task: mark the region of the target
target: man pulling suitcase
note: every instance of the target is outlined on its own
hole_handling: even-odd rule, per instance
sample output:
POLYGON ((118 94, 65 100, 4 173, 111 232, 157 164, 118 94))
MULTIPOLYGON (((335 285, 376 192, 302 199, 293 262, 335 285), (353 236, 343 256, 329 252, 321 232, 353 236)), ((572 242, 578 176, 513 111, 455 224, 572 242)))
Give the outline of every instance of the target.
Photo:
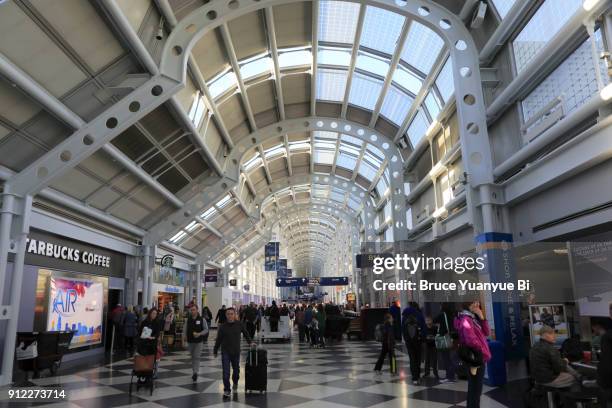
POLYGON ((227 321, 219 327, 217 336, 213 351, 214 356, 217 357, 219 348, 221 347, 224 390, 223 398, 230 398, 232 389, 234 393, 238 393, 238 386, 240 367, 240 352, 241 332, 246 340, 251 346, 255 346, 249 334, 243 324, 237 318, 236 312, 234 308, 227 308, 226 313, 227 321), (232 377, 233 387, 230 389, 230 364, 232 371, 232 377))

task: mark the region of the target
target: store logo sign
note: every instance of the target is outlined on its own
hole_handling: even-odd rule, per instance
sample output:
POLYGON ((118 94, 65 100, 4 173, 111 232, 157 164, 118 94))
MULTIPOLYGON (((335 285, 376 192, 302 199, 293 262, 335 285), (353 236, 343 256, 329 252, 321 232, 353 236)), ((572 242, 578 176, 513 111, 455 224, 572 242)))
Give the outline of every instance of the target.
POLYGON ((74 262, 78 262, 99 267, 110 268, 110 263, 111 257, 96 254, 88 251, 84 251, 66 246, 34 239, 27 238, 26 243, 26 249, 27 253, 74 262))

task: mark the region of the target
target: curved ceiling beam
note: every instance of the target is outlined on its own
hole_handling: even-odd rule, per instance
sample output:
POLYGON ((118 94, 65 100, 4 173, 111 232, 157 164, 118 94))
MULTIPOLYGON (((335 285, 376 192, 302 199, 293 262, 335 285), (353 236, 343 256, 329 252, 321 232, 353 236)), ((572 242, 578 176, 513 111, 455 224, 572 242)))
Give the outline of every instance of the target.
MULTIPOLYGON (((310 117, 282 121, 263 128, 238 141, 226 160, 225 176, 211 185, 205 186, 200 184, 191 186, 192 197, 184 201, 183 207, 166 218, 149 230, 143 241, 147 244, 157 244, 172 235, 192 221, 196 215, 218 201, 231 191, 239 183, 241 163, 247 151, 253 147, 272 139, 277 138, 289 133, 320 131, 339 132, 358 138, 375 146, 388 156, 390 176, 398 178, 403 174, 401 156, 397 147, 392 140, 375 130, 351 121, 320 117, 310 117)), ((294 177, 301 177, 305 180, 302 184, 315 175, 308 174, 294 177)))
MULTIPOLYGON (((277 193, 293 185, 300 185, 307 184, 320 176, 304 175, 295 175, 279 179, 270 186, 270 191, 265 195, 258 195, 255 200, 251 205, 255 210, 248 214, 249 219, 240 225, 216 244, 207 245, 205 251, 201 252, 204 256, 208 257, 218 251, 224 246, 232 242, 248 231, 256 228, 256 224, 262 220, 263 208, 263 203, 267 197, 277 193)), ((336 176, 324 176, 327 180, 327 182, 342 190, 353 193, 359 192, 363 192, 360 186, 354 182, 346 180, 336 176)), ((339 214, 343 212, 349 214, 352 218, 354 223, 357 213, 349 207, 345 208, 342 204, 329 201, 336 205, 328 205, 333 208, 332 213, 339 214)), ((367 195, 361 198, 359 194, 359 199, 367 199, 367 195)), ((316 203, 312 205, 324 205, 316 203)), ((292 203, 291 208, 296 207, 292 203)), ((198 216, 201 212, 194 214, 198 216)))
MULTIPOLYGON (((272 217, 265 220, 265 224, 262 226, 260 235, 268 237, 268 242, 270 239, 272 229, 285 217, 290 217, 294 215, 302 213, 305 215, 312 213, 314 211, 318 211, 326 213, 331 216, 336 217, 347 223, 353 223, 358 220, 348 213, 333 206, 326 204, 300 204, 292 206, 286 210, 275 213, 272 217)), ((197 263, 201 263, 212 260, 220 263, 221 259, 215 258, 211 255, 219 251, 219 248, 213 248, 213 249, 200 253, 196 260, 197 263)), ((262 244, 257 244, 255 248, 258 248, 245 258, 247 258, 258 250, 263 248, 262 244)), ((247 252, 249 247, 242 252, 247 252)), ((223 244, 224 246, 229 244, 223 244)))

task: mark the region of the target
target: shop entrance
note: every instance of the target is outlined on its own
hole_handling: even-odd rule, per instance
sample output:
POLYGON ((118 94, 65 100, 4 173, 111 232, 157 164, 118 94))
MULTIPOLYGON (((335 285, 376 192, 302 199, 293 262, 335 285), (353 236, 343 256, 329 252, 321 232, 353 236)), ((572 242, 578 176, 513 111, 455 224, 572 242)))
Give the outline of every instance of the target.
POLYGON ((114 308, 119 304, 121 304, 125 307, 123 304, 123 290, 117 289, 108 289, 108 306, 106 318, 106 327, 107 329, 105 333, 105 350, 110 351, 112 335, 112 327, 111 313, 114 308))
POLYGON ((158 292, 158 302, 157 302, 159 310, 164 310, 165 305, 169 305, 173 307, 177 306, 182 307, 180 301, 179 294, 173 293, 162 292, 158 292))

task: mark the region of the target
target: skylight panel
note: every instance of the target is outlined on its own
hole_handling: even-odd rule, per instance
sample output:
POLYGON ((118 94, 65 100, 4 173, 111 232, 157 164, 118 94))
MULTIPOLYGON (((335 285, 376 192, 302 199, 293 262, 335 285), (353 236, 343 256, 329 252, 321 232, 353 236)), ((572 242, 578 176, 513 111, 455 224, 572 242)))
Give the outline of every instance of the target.
POLYGON ((381 114, 386 118, 398 126, 402 124, 406 117, 414 100, 414 99, 399 89, 394 85, 390 86, 382 106, 381 109, 381 114))
POLYGON ((339 153, 338 158, 336 164, 337 166, 350 170, 350 171, 354 170, 355 166, 356 166, 357 158, 351 155, 344 153, 339 153))
POLYGON ((334 160, 335 152, 331 151, 321 150, 315 149, 315 153, 314 158, 315 163, 319 163, 323 164, 332 165, 334 160))
POLYGON ((280 53, 278 58, 279 64, 280 69, 284 69, 293 67, 306 66, 310 66, 312 63, 312 54, 310 50, 298 50, 285 52, 280 53))
POLYGON ((414 74, 405 68, 400 65, 394 73, 393 77, 393 81, 408 91, 415 95, 419 92, 422 86, 422 80, 414 74))
POLYGON ((354 42, 360 7, 358 3, 330 0, 320 0, 319 5, 318 40, 325 42, 351 44, 354 42))
POLYGON ((363 161, 366 162, 375 168, 379 168, 382 166, 383 160, 383 159, 378 157, 374 155, 368 150, 367 149, 363 157, 363 161))
POLYGON ((330 198, 335 201, 342 203, 344 203, 345 199, 345 198, 344 194, 336 191, 334 191, 330 194, 330 198))
POLYGON ((367 155, 370 155, 374 157, 382 164, 382 160, 383 161, 385 156, 380 149, 379 149, 375 146, 371 144, 368 144, 368 146, 366 150, 367 155))
POLYGON ((368 72, 384 77, 386 76, 389 70, 389 63, 378 58, 376 58, 364 53, 360 53, 357 58, 356 64, 356 68, 368 72))
POLYGON ((176 234, 172 237, 171 237, 169 241, 174 244, 178 243, 180 240, 186 236, 187 236, 187 233, 181 230, 181 231, 176 234))
POLYGON ((320 48, 317 57, 317 61, 319 65, 343 66, 348 67, 350 64, 351 56, 351 52, 349 49, 327 48, 320 48))
POLYGON ((373 110, 375 106, 383 84, 381 80, 361 74, 355 73, 352 82, 351 90, 349 98, 349 103, 353 105, 359 106, 369 110, 373 110))
POLYGON ((504 19, 514 4, 516 0, 492 0, 493 4, 499 15, 501 19, 504 19))
POLYGON ((443 40, 434 31, 420 23, 413 21, 411 25, 407 40, 402 51, 401 59, 413 66, 422 72, 428 74, 444 45, 443 40))
POLYGON ((435 120, 439 114, 441 110, 441 105, 433 90, 430 90, 425 99, 425 105, 429 113, 432 120, 435 120))
POLYGON ((393 54, 404 23, 405 18, 399 14, 383 9, 377 7, 367 6, 364 23, 362 31, 360 45, 366 47, 380 51, 389 54, 393 54))
POLYGON ((361 164, 359 168, 358 173, 368 180, 372 182, 376 175, 377 169, 375 168, 364 160, 361 164))
POLYGON ((250 171, 255 168, 258 167, 263 164, 263 162, 258 151, 257 153, 256 151, 255 155, 244 164, 244 167, 246 171, 250 171))
POLYGON ((216 203, 216 206, 221 209, 222 208, 228 204, 231 199, 231 198, 230 194, 228 194, 225 196, 220 200, 216 203))
POLYGON ((421 109, 419 109, 416 114, 408 129, 408 135, 414 148, 419 142, 425 134, 429 126, 429 122, 421 109))
POLYGON ((272 65, 273 63, 271 58, 267 56, 254 60, 250 62, 246 63, 240 67, 240 72, 243 79, 246 80, 261 75, 265 73, 269 74, 272 70, 272 65))
POLYGON ((221 76, 209 85, 209 90, 213 98, 217 99, 216 98, 221 95, 225 93, 231 89, 237 87, 237 81, 236 76, 233 71, 229 71, 221 76))
POLYGON ((190 232, 194 230, 198 225, 199 224, 195 221, 190 222, 185 228, 186 231, 190 232))
POLYGON ((317 69, 317 99, 325 101, 334 101, 339 102, 343 100, 345 92, 347 80, 347 71, 331 69, 317 69))
POLYGON ((341 137, 341 141, 344 142, 350 143, 350 144, 361 147, 363 144, 363 140, 360 139, 346 134, 342 134, 341 137))
POLYGON ((285 155, 286 151, 283 143, 278 145, 273 147, 265 150, 264 155, 265 159, 270 159, 281 155, 285 155))
POLYGON ((216 208, 212 207, 201 214, 202 219, 208 220, 217 212, 216 208))
POLYGON ((382 196, 386 194, 388 190, 389 186, 385 178, 386 177, 380 177, 376 187, 380 196, 382 196))
POLYGON ((205 103, 200 91, 197 91, 194 95, 194 100, 190 109, 188 116, 196 128, 200 126, 206 108, 205 103))
POLYGON ((449 100, 454 93, 454 85, 452 69, 452 59, 449 57, 445 63, 438 76, 435 82, 435 84, 443 99, 444 103, 448 103, 449 100))
POLYGON ((517 71, 520 73, 548 42, 574 14, 578 8, 582 5, 582 0, 546 0, 540 7, 516 38, 513 43, 517 71))

